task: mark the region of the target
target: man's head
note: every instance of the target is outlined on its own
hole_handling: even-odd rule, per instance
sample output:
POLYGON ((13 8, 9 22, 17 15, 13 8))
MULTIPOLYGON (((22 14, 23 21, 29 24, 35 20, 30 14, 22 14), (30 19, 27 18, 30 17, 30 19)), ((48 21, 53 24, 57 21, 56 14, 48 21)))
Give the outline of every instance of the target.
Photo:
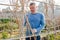
POLYGON ((30 3, 29 8, 30 6, 30 10, 33 14, 34 12, 35 14, 36 10, 37 7, 35 3, 30 3))

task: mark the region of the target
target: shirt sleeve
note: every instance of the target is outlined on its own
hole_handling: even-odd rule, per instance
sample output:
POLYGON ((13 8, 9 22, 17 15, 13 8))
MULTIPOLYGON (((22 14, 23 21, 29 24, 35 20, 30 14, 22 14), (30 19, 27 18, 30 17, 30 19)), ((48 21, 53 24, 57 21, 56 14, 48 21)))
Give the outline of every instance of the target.
POLYGON ((23 25, 26 26, 26 16, 25 14, 24 19, 23 25))
POLYGON ((26 21, 26 16, 28 16, 28 14, 25 14, 24 16, 24 20, 23 25, 26 26, 27 20, 26 21))
POLYGON ((42 14, 40 20, 41 18, 40 22, 40 25, 37 29, 38 33, 39 32, 45 27, 45 16, 43 15, 42 14))

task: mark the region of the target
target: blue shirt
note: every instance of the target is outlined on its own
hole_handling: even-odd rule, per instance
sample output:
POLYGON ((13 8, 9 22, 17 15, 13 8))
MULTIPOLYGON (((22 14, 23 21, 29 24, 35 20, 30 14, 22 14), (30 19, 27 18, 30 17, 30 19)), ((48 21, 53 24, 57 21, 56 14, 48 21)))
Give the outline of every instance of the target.
MULTIPOLYGON (((40 33, 40 31, 44 28, 45 22, 44 18, 45 20, 45 18, 43 14, 42 13, 38 13, 32 14, 33 13, 28 13, 24 18, 24 25, 25 27, 27 22, 26 21, 26 16, 28 16, 28 19, 32 29, 36 29, 38 31, 35 33, 36 35, 40 33)), ((32 32, 28 29, 27 29, 26 33, 27 37, 28 35, 32 35, 32 32), (30 32, 30 33, 29 34, 29 32, 30 32)))

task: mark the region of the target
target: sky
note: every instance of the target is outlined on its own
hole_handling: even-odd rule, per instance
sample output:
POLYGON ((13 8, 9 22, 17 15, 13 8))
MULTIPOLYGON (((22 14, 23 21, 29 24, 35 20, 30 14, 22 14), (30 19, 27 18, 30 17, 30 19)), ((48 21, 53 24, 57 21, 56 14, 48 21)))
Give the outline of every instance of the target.
MULTIPOLYGON (((7 4, 9 4, 9 0, 0 0, 0 3, 7 4)), ((60 5, 60 0, 53 0, 55 1, 55 5, 60 5)), ((9 6, 4 6, 0 5, 0 10, 3 9, 4 9, 9 6)), ((41 0, 41 1, 42 1, 43 0, 41 0)))
POLYGON ((60 5, 60 0, 55 0, 55 4, 57 5, 60 5))

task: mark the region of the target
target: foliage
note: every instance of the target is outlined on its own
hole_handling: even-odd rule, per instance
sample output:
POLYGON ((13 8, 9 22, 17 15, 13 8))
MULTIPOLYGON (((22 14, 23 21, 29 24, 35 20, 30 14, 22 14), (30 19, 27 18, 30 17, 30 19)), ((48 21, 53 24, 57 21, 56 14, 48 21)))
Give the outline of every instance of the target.
POLYGON ((8 33, 6 32, 2 32, 2 38, 4 39, 8 38, 8 33))

